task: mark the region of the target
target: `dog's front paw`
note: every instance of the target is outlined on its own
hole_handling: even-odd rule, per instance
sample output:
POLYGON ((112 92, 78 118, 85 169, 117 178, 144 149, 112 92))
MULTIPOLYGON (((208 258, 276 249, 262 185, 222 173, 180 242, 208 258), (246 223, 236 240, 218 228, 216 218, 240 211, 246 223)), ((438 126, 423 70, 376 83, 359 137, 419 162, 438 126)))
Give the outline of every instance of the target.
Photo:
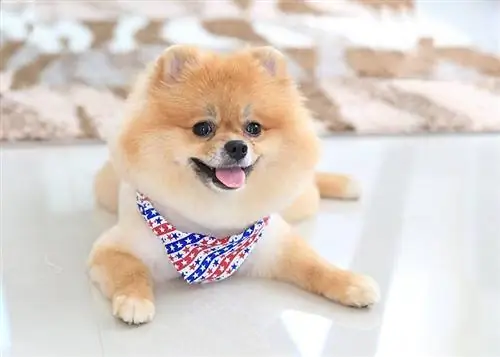
POLYGON ((155 307, 153 302, 148 299, 124 295, 119 295, 114 297, 112 303, 113 315, 119 318, 129 324, 141 324, 149 322, 153 319, 155 312, 155 307))
POLYGON ((347 286, 343 297, 340 302, 345 305, 355 307, 366 307, 372 305, 380 300, 380 291, 378 285, 375 280, 368 276, 353 274, 347 286))
POLYGON ((344 305, 354 307, 367 307, 374 304, 380 300, 380 294, 378 285, 371 277, 348 272, 347 275, 340 279, 337 276, 336 282, 327 289, 325 296, 330 299, 338 302, 344 305))

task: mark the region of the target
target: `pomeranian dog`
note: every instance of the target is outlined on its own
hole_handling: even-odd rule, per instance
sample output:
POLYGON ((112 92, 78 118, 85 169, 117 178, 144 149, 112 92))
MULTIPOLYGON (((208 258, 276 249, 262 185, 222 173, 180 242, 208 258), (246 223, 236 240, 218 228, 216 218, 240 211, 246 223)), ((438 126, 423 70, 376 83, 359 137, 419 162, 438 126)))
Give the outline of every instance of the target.
POLYGON ((118 222, 95 241, 89 260, 89 275, 111 301, 113 314, 128 324, 141 324, 152 320, 155 313, 153 284, 180 276, 189 284, 217 282, 234 275, 268 278, 287 282, 347 306, 366 307, 379 300, 379 289, 372 278, 335 267, 314 252, 289 224, 316 214, 321 197, 350 199, 358 198, 357 183, 343 175, 314 173, 319 155, 319 142, 302 96, 288 73, 283 55, 271 47, 251 48, 224 55, 207 52, 190 46, 176 45, 168 48, 141 75, 128 99, 126 115, 109 140, 111 162, 106 164, 97 175, 95 185, 97 200, 104 207, 118 212, 118 222))

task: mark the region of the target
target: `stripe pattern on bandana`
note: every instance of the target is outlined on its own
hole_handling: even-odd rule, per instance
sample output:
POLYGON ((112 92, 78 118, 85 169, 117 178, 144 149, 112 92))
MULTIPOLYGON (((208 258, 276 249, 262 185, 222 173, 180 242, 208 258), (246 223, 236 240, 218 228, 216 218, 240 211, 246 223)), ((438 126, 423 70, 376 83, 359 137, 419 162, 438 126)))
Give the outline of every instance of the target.
POLYGON ((178 230, 163 217, 153 206, 152 202, 141 193, 137 193, 136 197, 138 210, 152 231, 161 241, 165 248, 168 258, 186 282, 192 284, 219 281, 227 278, 236 272, 246 259, 257 243, 269 221, 269 217, 265 217, 246 229, 243 233, 222 238, 218 238, 206 235, 194 233, 186 233, 178 230))

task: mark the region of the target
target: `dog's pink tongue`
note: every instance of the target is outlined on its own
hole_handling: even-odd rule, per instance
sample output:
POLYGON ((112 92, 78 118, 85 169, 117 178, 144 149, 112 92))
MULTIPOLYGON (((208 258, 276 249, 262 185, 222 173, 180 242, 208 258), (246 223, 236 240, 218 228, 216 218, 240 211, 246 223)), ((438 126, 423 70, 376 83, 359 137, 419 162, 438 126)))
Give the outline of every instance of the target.
POLYGON ((238 188, 242 186, 245 182, 246 175, 242 168, 229 168, 221 169, 215 169, 215 174, 218 180, 219 180, 226 186, 232 188, 238 188))

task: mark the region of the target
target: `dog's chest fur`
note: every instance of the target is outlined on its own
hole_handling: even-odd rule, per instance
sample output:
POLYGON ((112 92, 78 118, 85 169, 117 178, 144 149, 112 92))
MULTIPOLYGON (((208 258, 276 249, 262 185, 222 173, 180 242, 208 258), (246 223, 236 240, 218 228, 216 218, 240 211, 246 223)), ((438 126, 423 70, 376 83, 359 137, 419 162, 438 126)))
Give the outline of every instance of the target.
MULTIPOLYGON (((124 249, 132 253, 143 262, 150 270, 153 280, 158 282, 178 278, 179 274, 167 257, 163 243, 160 240, 151 230, 137 210, 135 190, 126 184, 122 184, 120 189, 119 210, 119 223, 116 228, 123 231, 119 234, 115 234, 104 237, 97 243, 100 245, 119 245, 124 249)), ((254 250, 242 265, 236 274, 247 274, 260 275, 259 270, 265 271, 265 267, 269 261, 273 260, 274 245, 279 243, 278 237, 283 234, 283 230, 287 229, 287 225, 279 215, 272 215, 268 224, 254 250)), ((186 221, 180 223, 183 225, 183 229, 189 228, 186 221)), ((227 232, 221 232, 220 234, 227 234, 227 232)))

